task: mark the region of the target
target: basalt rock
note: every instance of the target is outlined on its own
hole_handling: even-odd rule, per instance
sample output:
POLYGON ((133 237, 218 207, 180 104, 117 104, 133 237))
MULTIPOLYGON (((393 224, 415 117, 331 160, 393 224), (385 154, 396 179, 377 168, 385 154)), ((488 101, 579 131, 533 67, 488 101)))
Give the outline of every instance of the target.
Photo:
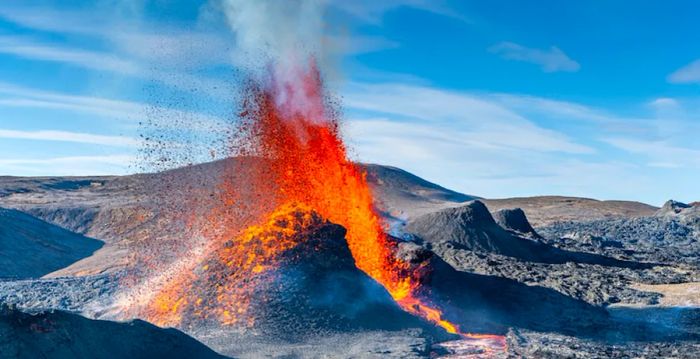
MULTIPOLYGON (((251 323, 246 330, 261 335, 294 341, 325 333, 344 333, 365 330, 377 330, 396 331, 412 328, 422 329, 429 336, 447 338, 446 332, 432 324, 402 310, 382 286, 355 266, 355 262, 345 239, 346 230, 340 226, 329 222, 315 212, 307 213, 296 209, 289 217, 294 219, 276 222, 279 226, 257 235, 275 237, 282 243, 297 243, 261 263, 274 267, 260 272, 241 273, 241 267, 236 265, 230 266, 219 260, 226 255, 218 252, 196 273, 199 277, 189 291, 201 299, 201 306, 194 306, 185 312, 185 327, 196 327, 200 318, 195 314, 199 311, 215 313, 220 309, 219 295, 251 300, 246 304, 242 324, 251 323), (285 229, 294 228, 291 236, 285 229), (210 288, 225 288, 217 292, 210 288)), ((236 303, 230 303, 230 311, 236 310, 236 303)), ((246 250, 261 251, 258 246, 246 250)), ((250 242, 256 244, 259 239, 254 237, 250 242)), ((228 247, 232 248, 237 245, 234 240, 228 247)))
POLYGON ((690 208, 694 206, 673 200, 668 200, 655 214, 655 216, 663 217, 664 216, 675 215, 679 214, 685 210, 690 208))
POLYGON ((498 225, 484 205, 479 201, 472 201, 461 207, 450 208, 421 216, 409 222, 404 229, 435 248, 441 256, 444 250, 454 249, 472 251, 478 253, 510 257, 520 261, 556 264, 571 262, 593 264, 626 268, 641 268, 650 266, 650 264, 628 262, 601 255, 583 252, 563 250, 553 245, 540 241, 541 237, 533 238, 527 238, 514 231, 509 231, 498 225))
POLYGON ((534 238, 541 238, 529 222, 523 210, 519 208, 515 208, 513 209, 502 209, 492 213, 494 220, 502 227, 507 230, 513 231, 521 235, 522 235, 534 238))
POLYGON ((430 243, 450 243, 461 248, 477 251, 490 252, 531 260, 537 259, 538 255, 535 249, 538 245, 526 239, 516 237, 498 225, 482 202, 478 201, 472 201, 463 206, 445 209, 421 216, 411 221, 406 225, 405 230, 430 243))
POLYGON ((4 306, 0 306, 0 357, 21 359, 46 358, 58 359, 79 358, 150 358, 159 357, 181 359, 190 358, 225 358, 202 344, 176 329, 163 329, 140 320, 123 323, 87 319, 76 314, 58 311, 29 314, 4 306))

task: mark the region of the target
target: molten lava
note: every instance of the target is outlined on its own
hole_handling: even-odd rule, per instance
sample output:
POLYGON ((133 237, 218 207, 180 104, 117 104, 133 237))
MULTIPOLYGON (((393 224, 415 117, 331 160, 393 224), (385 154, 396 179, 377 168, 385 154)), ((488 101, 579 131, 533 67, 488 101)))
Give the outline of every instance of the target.
POLYGON ((252 193, 242 193, 235 182, 223 181, 221 205, 213 210, 205 223, 226 228, 209 233, 216 260, 212 263, 210 258, 189 272, 171 280, 149 304, 143 314, 153 322, 163 325, 175 325, 181 322, 183 311, 217 319, 222 324, 250 323, 252 316, 246 312, 251 300, 250 286, 256 284, 254 279, 278 265, 276 258, 301 240, 295 233, 304 223, 305 217, 295 219, 296 226, 280 225, 291 221, 287 216, 299 207, 306 213, 312 209, 326 219, 347 228, 346 239, 356 266, 382 285, 405 311, 421 317, 440 326, 450 333, 460 333, 458 327, 445 319, 443 314, 420 289, 430 268, 401 261, 395 254, 397 242, 386 235, 384 225, 374 207, 372 194, 363 170, 350 160, 339 131, 338 113, 326 93, 316 67, 312 65, 305 69, 297 69, 293 83, 272 75, 270 80, 249 81, 238 130, 232 139, 232 156, 258 158, 248 165, 249 179, 253 181, 252 193), (236 269, 217 275, 217 284, 209 290, 215 292, 215 300, 198 297, 198 291, 192 289, 198 278, 212 276, 211 267, 223 267, 236 269))

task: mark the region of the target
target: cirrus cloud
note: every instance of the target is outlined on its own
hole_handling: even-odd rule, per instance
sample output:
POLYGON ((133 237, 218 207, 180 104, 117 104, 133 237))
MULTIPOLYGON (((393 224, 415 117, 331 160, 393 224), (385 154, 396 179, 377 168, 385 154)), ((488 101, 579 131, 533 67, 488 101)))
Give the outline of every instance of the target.
POLYGON ((700 83, 700 59, 698 59, 677 70, 669 75, 667 80, 672 83, 700 83))
POLYGON ((526 47, 512 42, 501 42, 491 47, 487 50, 508 60, 521 61, 539 65, 544 72, 577 72, 580 68, 580 64, 572 59, 556 46, 553 46, 546 50, 526 47))

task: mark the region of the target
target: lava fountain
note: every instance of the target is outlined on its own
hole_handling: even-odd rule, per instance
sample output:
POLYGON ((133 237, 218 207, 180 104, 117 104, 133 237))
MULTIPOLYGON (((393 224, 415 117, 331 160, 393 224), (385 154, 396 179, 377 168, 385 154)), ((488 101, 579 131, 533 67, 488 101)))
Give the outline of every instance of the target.
POLYGON ((197 254, 146 281, 150 295, 140 300, 136 314, 162 326, 177 326, 194 317, 215 321, 223 325, 252 326, 256 314, 251 308, 254 290, 282 264, 280 258, 306 240, 302 234, 322 218, 346 228, 345 238, 355 266, 384 287, 398 305, 405 311, 443 328, 448 332, 477 340, 485 337, 461 333, 459 327, 448 320, 427 289, 430 278, 430 261, 412 262, 397 255, 400 242, 386 234, 386 226, 376 209, 364 170, 349 159, 348 150, 342 139, 339 106, 326 88, 314 56, 322 26, 317 1, 277 2, 228 0, 227 14, 237 35, 237 43, 255 54, 261 45, 267 67, 261 71, 250 71, 242 86, 241 109, 230 140, 229 155, 246 164, 223 175, 217 192, 204 214, 189 215, 190 223, 204 240, 198 241, 197 254))
POLYGON ((503 338, 461 333, 457 325, 446 320, 440 308, 433 304, 423 287, 430 270, 426 263, 409 263, 396 256, 397 240, 385 234, 385 225, 375 209, 372 193, 363 170, 350 160, 340 134, 339 113, 332 98, 328 95, 316 65, 312 60, 307 66, 296 68, 294 76, 278 77, 274 70, 265 80, 248 80, 240 118, 231 141, 231 154, 240 158, 256 158, 248 164, 248 179, 254 184, 243 193, 236 182, 222 181, 220 203, 206 217, 204 223, 208 226, 224 229, 207 233, 211 255, 193 267, 183 270, 160 289, 140 314, 155 323, 162 325, 179 325, 185 312, 216 320, 224 325, 253 323, 256 315, 248 312, 253 285, 278 264, 277 257, 303 240, 297 234, 311 217, 307 214, 313 211, 328 220, 347 228, 346 239, 356 266, 383 286, 403 310, 444 328, 447 332, 474 339, 503 338), (201 277, 217 277, 216 284, 211 288, 201 288, 201 277), (222 275, 222 268, 231 268, 226 275, 222 275))

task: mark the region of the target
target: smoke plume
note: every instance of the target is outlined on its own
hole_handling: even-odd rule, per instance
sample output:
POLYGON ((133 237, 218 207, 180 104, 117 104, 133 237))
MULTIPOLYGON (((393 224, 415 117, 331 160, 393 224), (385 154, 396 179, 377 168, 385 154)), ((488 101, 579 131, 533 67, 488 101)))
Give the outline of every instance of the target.
POLYGON ((235 36, 236 48, 233 61, 235 65, 274 94, 278 107, 291 116, 299 115, 316 122, 323 120, 322 106, 318 103, 319 95, 299 85, 307 82, 310 73, 316 73, 316 66, 326 63, 327 53, 324 48, 324 26, 325 0, 291 0, 287 1, 271 0, 248 1, 244 0, 225 0, 224 9, 228 23, 235 36))

